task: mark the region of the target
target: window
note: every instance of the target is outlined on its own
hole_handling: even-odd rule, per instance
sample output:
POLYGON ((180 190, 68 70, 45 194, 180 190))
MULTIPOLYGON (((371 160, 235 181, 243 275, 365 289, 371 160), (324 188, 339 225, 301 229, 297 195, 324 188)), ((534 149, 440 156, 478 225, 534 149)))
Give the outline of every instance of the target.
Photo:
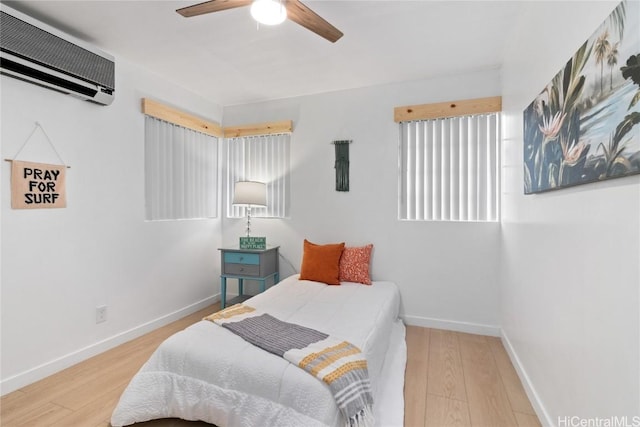
POLYGON ((145 116, 145 200, 147 220, 161 220, 207 218, 217 217, 217 138, 212 136, 189 129, 149 116, 145 116))
POLYGON ((453 221, 498 221, 499 133, 499 113, 492 113, 437 119, 400 122, 400 147, 399 218, 405 220, 453 221))
POLYGON ((227 216, 231 218, 237 218, 246 216, 246 208, 241 206, 234 206, 232 203, 234 183, 238 181, 257 181, 266 183, 267 189, 267 208, 252 208, 252 217, 270 217, 283 218, 289 216, 289 172, 290 134, 267 135, 231 138, 226 139, 226 196, 227 216))

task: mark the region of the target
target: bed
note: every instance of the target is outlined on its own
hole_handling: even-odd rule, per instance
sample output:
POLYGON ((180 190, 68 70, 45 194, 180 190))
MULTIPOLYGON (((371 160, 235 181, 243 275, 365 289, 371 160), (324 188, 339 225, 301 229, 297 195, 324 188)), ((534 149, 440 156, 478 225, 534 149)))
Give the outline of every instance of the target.
MULTIPOLYGON (((161 418, 179 418, 187 420, 201 420, 221 427, 272 426, 338 427, 346 425, 326 384, 280 357, 253 346, 228 330, 204 319, 167 339, 133 378, 122 395, 113 413, 111 423, 115 427, 161 418)), ((402 426, 404 409, 403 392, 406 358, 405 329, 399 318, 399 290, 393 282, 374 281, 371 286, 347 282, 337 286, 299 279, 298 275, 293 275, 244 303, 284 321, 312 328, 348 341, 359 347, 367 360, 377 426, 402 426)))

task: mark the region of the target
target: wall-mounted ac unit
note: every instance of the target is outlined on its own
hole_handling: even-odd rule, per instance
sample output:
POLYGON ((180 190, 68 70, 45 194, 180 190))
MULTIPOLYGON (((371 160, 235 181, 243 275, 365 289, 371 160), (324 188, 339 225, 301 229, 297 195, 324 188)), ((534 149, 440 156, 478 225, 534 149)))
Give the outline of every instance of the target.
POLYGON ((110 105, 114 99, 115 81, 115 65, 113 56, 107 54, 88 44, 37 20, 4 5, 0 5, 0 73, 103 105, 110 105))

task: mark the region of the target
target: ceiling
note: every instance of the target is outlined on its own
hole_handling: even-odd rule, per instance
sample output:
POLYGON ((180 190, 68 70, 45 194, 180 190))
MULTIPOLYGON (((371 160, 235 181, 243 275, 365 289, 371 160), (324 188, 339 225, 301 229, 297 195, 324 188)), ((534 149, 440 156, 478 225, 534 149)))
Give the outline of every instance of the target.
POLYGON ((223 106, 239 104, 397 82, 426 79, 431 77, 500 67, 506 37, 517 20, 520 1, 388 1, 344 0, 302 1, 308 6, 343 32, 344 36, 334 44, 288 20, 276 27, 259 26, 250 16, 248 7, 189 18, 182 17, 174 10, 200 1, 81 1, 5 1, 8 5, 93 44, 117 57, 123 57, 223 106))

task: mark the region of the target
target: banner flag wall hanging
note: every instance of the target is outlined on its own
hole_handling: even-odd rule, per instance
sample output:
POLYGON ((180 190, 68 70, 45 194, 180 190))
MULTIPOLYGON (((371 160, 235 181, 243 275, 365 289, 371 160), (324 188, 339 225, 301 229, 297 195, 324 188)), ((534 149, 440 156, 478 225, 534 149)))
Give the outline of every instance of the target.
POLYGON ((28 162, 12 160, 11 187, 11 208, 16 209, 61 208, 66 208, 66 166, 54 165, 39 163, 28 162))
POLYGON ((11 205, 12 209, 66 208, 66 167, 50 140, 40 125, 36 122, 36 127, 13 159, 5 159, 12 163, 11 178, 11 205), (41 130, 49 143, 63 165, 57 165, 23 161, 15 159, 29 141, 37 129, 41 130))

